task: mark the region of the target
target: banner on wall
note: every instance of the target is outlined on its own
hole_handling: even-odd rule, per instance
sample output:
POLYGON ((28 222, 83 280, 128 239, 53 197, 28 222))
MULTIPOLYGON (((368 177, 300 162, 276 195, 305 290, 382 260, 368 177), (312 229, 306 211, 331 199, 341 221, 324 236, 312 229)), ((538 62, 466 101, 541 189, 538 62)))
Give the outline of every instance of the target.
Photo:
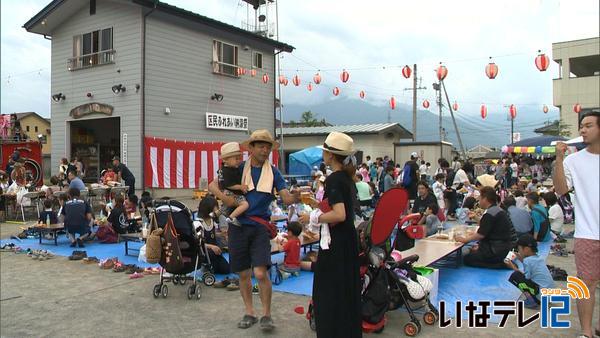
MULTIPOLYGON (((222 142, 194 142, 150 137, 146 137, 144 146, 145 186, 152 188, 177 189, 199 189, 201 181, 211 182, 216 176, 221 163, 219 153, 222 142)), ((275 150, 268 159, 276 166, 278 159, 278 154, 275 150)), ((246 150, 243 155, 245 161, 248 157, 248 153, 246 150)))

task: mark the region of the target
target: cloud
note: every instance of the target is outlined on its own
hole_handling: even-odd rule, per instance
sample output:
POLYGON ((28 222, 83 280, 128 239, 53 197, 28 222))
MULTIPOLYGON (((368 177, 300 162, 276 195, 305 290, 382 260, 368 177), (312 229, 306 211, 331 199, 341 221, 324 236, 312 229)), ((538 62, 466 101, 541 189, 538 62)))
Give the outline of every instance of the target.
MULTIPOLYGON (((283 73, 289 77, 298 73, 303 81, 302 87, 282 87, 283 103, 315 104, 333 99, 331 92, 334 85, 341 88, 341 97, 357 98, 359 90, 365 90, 369 102, 385 106, 392 95, 401 103, 411 104, 412 96, 405 88, 412 86, 412 79, 403 79, 400 70, 404 64, 417 64, 422 83, 428 90, 419 91, 419 102, 426 98, 434 105, 435 99, 431 84, 436 80, 434 70, 441 60, 449 68, 446 84, 451 101, 458 100, 463 114, 478 115, 480 103, 486 103, 491 111, 502 111, 504 104, 514 103, 529 107, 552 103, 552 79, 558 74, 554 62, 548 71, 541 73, 534 68, 533 60, 539 48, 551 56, 551 43, 556 42, 598 36, 598 0, 561 1, 557 0, 511 0, 496 2, 470 0, 458 1, 321 1, 317 0, 285 1, 279 0, 279 27, 281 40, 298 48, 290 55, 284 55, 282 62, 283 73), (483 71, 490 55, 501 70, 495 80, 487 79, 483 71), (324 80, 309 93, 305 86, 319 68, 324 80), (343 68, 348 68, 351 75, 348 84, 342 84, 338 76, 343 68)), ((49 111, 50 97, 49 83, 50 43, 39 36, 25 32, 21 25, 44 7, 50 0, 2 1, 2 112, 35 110, 43 114, 49 111), (44 70, 38 75, 36 69, 44 70), (11 74, 10 84, 6 79, 11 74)), ((201 2, 188 0, 166 0, 171 4, 237 26, 253 15, 242 0, 206 0, 201 2)))

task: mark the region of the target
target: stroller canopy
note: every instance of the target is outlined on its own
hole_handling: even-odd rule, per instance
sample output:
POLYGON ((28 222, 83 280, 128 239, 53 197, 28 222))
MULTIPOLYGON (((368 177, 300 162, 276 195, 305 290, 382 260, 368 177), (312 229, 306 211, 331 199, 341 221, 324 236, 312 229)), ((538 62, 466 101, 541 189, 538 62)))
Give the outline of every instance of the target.
POLYGON ((310 147, 312 148, 307 148, 289 155, 289 175, 298 175, 309 176, 313 167, 318 166, 322 161, 322 150, 316 147, 310 147))
POLYGON ((380 198, 376 206, 372 218, 370 237, 373 245, 380 245, 386 241, 391 234, 394 228, 399 221, 401 216, 408 206, 408 194, 406 190, 399 188, 392 188, 383 194, 380 198))

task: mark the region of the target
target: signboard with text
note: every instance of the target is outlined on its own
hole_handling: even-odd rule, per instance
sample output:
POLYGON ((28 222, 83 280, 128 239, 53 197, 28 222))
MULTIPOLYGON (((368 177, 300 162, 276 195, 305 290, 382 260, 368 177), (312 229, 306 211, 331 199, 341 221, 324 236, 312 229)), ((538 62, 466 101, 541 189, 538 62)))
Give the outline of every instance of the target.
POLYGON ((227 115, 207 112, 206 115, 206 128, 211 129, 235 130, 242 131, 248 131, 248 117, 244 116, 227 115))

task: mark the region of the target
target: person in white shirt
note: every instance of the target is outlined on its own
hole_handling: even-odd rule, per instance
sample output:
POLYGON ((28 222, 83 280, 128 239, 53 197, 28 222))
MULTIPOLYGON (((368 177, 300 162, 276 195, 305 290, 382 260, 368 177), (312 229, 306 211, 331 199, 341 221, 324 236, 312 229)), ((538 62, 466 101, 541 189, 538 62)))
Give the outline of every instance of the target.
POLYGON ((446 189, 445 182, 444 184, 445 179, 445 175, 442 173, 435 175, 435 180, 437 180, 433 183, 432 188, 433 192, 437 200, 439 207, 443 209, 445 208, 444 197, 444 192, 446 189))
POLYGON ((516 184, 518 179, 519 169, 518 163, 517 163, 515 159, 512 163, 511 161, 510 167, 512 170, 512 184, 516 184))
POLYGON ((452 170, 456 172, 457 171, 462 167, 461 163, 458 156, 456 156, 453 161, 451 167, 452 170))
POLYGON ((563 236, 564 214, 559 204, 557 203, 558 201, 556 194, 553 192, 546 192, 542 196, 548 208, 549 222, 550 220, 551 230, 555 235, 559 236, 563 236))
POLYGON ((427 175, 427 169, 426 162, 423 160, 420 161, 419 172, 420 178, 421 180, 425 180, 427 175))
MULTIPOLYGON (((554 169, 553 181, 556 193, 561 196, 567 194, 571 189, 575 190, 574 206, 576 215, 574 236, 575 260, 578 276, 588 287, 590 295, 589 299, 577 299, 577 311, 583 334, 588 337, 593 337, 592 326, 596 288, 600 278, 600 213, 599 209, 600 199, 600 112, 592 111, 583 116, 580 123, 579 131, 587 148, 565 157, 567 144, 560 142, 556 144, 556 161, 554 169)), ((596 334, 600 334, 600 321, 596 327, 596 334)))
POLYGON ((521 190, 516 190, 513 195, 514 195, 516 202, 516 207, 520 209, 529 210, 526 197, 524 196, 524 192, 521 190))

